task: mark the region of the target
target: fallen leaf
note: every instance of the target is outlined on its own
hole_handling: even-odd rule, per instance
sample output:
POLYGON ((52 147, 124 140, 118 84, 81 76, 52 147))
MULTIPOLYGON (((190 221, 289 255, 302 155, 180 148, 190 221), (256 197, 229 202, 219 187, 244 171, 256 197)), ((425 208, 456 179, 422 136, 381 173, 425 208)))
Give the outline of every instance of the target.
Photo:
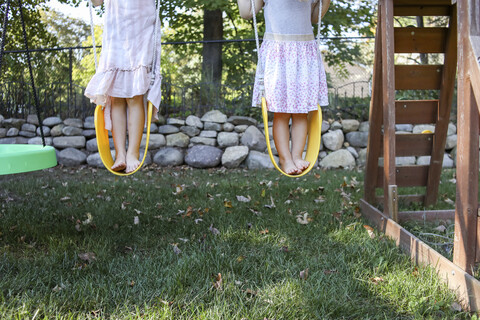
POLYGON ((266 193, 266 190, 264 189, 262 189, 261 193, 261 197, 265 197, 266 193))
POLYGON ((178 255, 182 252, 178 247, 176 243, 174 243, 173 245, 172 243, 174 253, 177 255, 178 255))
POLYGON ((96 260, 96 258, 95 253, 91 252, 86 252, 88 253, 82 253, 78 254, 78 256, 81 260, 86 262, 91 263, 96 260))
POLYGON ((242 262, 246 257, 242 255, 242 256, 237 257, 236 261, 238 262, 242 262))
POLYGON ((460 304, 456 302, 453 302, 450 308, 451 308, 451 310, 458 312, 462 311, 462 308, 460 304))
POLYGON ((379 283, 384 282, 384 279, 381 277, 373 277, 375 278, 370 278, 371 281, 376 285, 381 284, 379 283))
POLYGON ((209 228, 210 231, 215 235, 221 234, 220 233, 220 231, 214 227, 213 228, 213 224, 211 224, 209 228))
POLYGON ((354 209, 354 215, 356 218, 360 218, 362 215, 359 207, 357 205, 354 209))
POLYGON ((364 227, 367 231, 371 239, 374 239, 375 238, 374 229, 371 227, 367 225, 364 225, 364 227))
POLYGON ((308 273, 309 269, 307 268, 304 270, 300 271, 300 275, 299 273, 300 279, 305 280, 309 279, 308 278, 308 273))
POLYGON ((338 271, 334 269, 330 270, 325 270, 323 271, 325 275, 328 275, 338 273, 338 271))
POLYGON ((260 216, 263 214, 259 211, 255 210, 251 208, 248 209, 254 214, 258 216, 260 216))
POLYGON ((434 228, 434 230, 441 232, 445 232, 447 228, 443 225, 439 225, 438 227, 434 228))
POLYGON ((139 214, 139 215, 143 213, 139 210, 137 209, 134 209, 135 213, 139 214))
POLYGON ((246 289, 245 292, 247 295, 255 296, 259 293, 258 292, 251 289, 246 289))
POLYGON ((304 225, 308 224, 309 223, 308 214, 309 213, 305 212, 302 214, 304 215, 300 214, 296 216, 297 220, 296 221, 301 224, 304 225))
POLYGON ((132 281, 130 281, 129 286, 132 287, 136 284, 135 283, 132 279, 132 281))
POLYGON ((291 204, 292 202, 292 200, 287 200, 283 203, 286 204, 291 204))
POLYGON ((195 224, 197 224, 203 221, 203 220, 204 219, 198 218, 194 220, 195 222, 195 224))
POLYGON ((93 219, 92 215, 90 214, 92 213, 86 213, 87 217, 87 219, 82 222, 83 225, 87 225, 91 223, 93 219))
POLYGON ((247 203, 251 201, 251 197, 249 196, 247 197, 239 195, 241 196, 239 196, 237 195, 236 197, 239 202, 243 202, 247 203))
POLYGON ((446 203, 451 205, 455 205, 455 202, 452 200, 448 198, 444 200, 445 203, 446 201, 446 203))
POLYGON ((221 273, 218 273, 215 279, 215 281, 213 285, 215 289, 220 290, 221 292, 222 288, 222 282, 223 282, 222 278, 221 273))
POLYGON ((288 246, 282 246, 281 251, 284 252, 289 252, 289 250, 288 246))
POLYGON ((454 184, 456 184, 456 182, 457 182, 455 178, 453 178, 448 181, 454 184))
POLYGON ((175 188, 175 192, 172 192, 173 195, 177 195, 183 192, 184 190, 185 185, 176 185, 175 188))
POLYGON ((262 234, 268 234, 269 232, 269 230, 267 229, 263 230, 260 230, 259 233, 262 234))
POLYGON ((66 287, 62 282, 60 285, 56 285, 52 290, 52 291, 57 292, 59 292, 66 288, 66 287))
POLYGON ((59 200, 61 201, 65 202, 63 201, 67 201, 71 200, 71 198, 67 196, 63 197, 59 200))
POLYGON ((326 201, 325 196, 321 195, 316 199, 314 199, 314 202, 317 203, 322 203, 326 201))
POLYGON ((270 205, 265 205, 263 206, 270 209, 275 208, 276 208, 274 201, 272 196, 270 197, 271 203, 270 205))
POLYGON ((185 238, 178 238, 179 240, 185 243, 189 241, 189 239, 185 238))
POLYGON ((140 217, 136 216, 134 218, 134 225, 138 225, 139 223, 139 218, 140 217))
POLYGON ((224 207, 228 208, 232 208, 233 207, 231 201, 224 200, 224 207))

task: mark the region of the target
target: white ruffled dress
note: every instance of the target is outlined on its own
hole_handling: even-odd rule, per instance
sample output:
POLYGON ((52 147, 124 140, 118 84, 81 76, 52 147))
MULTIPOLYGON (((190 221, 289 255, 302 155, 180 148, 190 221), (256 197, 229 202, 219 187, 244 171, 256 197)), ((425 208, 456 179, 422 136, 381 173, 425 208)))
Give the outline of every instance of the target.
POLYGON ((111 115, 111 97, 130 98, 140 95, 144 95, 145 106, 148 99, 155 106, 154 117, 156 119, 161 99, 160 50, 160 36, 157 42, 157 55, 154 81, 151 85, 151 79, 154 49, 154 34, 156 13, 155 0, 105 0, 104 28, 101 55, 97 71, 90 81, 85 91, 85 95, 94 103, 105 107, 105 123, 106 129, 111 130, 112 126, 111 115))
POLYGON ((259 106, 261 101, 261 91, 259 83, 259 79, 262 75, 264 79, 264 93, 269 111, 284 113, 306 113, 317 109, 318 104, 324 106, 328 105, 328 91, 324 66, 318 45, 314 37, 311 21, 311 1, 302 2, 298 0, 265 0, 264 11, 266 30, 260 52, 260 61, 258 62, 253 95, 253 106, 259 106))

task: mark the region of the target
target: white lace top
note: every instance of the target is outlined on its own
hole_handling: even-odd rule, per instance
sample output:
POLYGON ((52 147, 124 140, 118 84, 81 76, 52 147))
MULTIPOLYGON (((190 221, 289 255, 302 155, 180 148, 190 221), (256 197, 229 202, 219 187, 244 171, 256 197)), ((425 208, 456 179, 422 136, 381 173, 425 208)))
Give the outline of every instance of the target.
POLYGON ((307 1, 303 2, 296 0, 265 0, 264 12, 266 27, 266 34, 267 38, 271 37, 271 34, 280 35, 309 35, 305 40, 313 40, 313 32, 311 20, 312 1, 307 1))

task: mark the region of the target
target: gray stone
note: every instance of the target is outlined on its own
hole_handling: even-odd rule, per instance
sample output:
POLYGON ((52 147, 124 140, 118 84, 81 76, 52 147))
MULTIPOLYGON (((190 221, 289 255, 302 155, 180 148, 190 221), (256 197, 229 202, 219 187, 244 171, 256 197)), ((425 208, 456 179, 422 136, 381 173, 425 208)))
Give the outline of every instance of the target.
POLYGON ((216 146, 216 140, 217 139, 213 138, 197 137, 190 138, 190 143, 194 144, 201 144, 211 146, 216 146))
POLYGON ((10 118, 8 119, 4 119, 3 122, 3 126, 7 128, 15 128, 19 130, 20 130, 22 126, 26 121, 23 119, 10 118))
POLYGON ((435 131, 435 126, 433 125, 424 124, 422 125, 415 125, 412 132, 415 134, 422 133, 422 132, 427 130, 432 132, 433 134, 435 131))
POLYGON ((358 158, 359 155, 355 148, 349 146, 349 147, 346 148, 346 150, 350 152, 355 158, 358 158))
POLYGON ((369 132, 369 122, 367 121, 363 121, 365 122, 361 122, 359 127, 358 131, 363 132, 369 132))
POLYGON ((430 165, 430 162, 431 156, 419 156, 416 161, 416 164, 419 165, 430 165))
POLYGON ((327 156, 327 152, 325 151, 320 151, 319 154, 319 159, 322 159, 326 157, 327 156))
MULTIPOLYGON (((274 166, 270 159, 269 155, 262 152, 254 151, 256 150, 251 150, 245 161, 246 161, 246 164, 247 168, 251 170, 256 169, 274 169, 274 166)), ((275 161, 278 162, 278 157, 274 157, 275 161)))
POLYGON ((5 120, 4 116, 0 115, 0 125, 2 125, 4 120, 5 120))
POLYGON ((140 147, 139 154, 139 161, 142 161, 144 156, 145 156, 145 161, 144 159, 143 165, 148 165, 152 164, 152 156, 150 151, 147 151, 146 156, 145 153, 145 149, 141 148, 140 147))
POLYGON ((201 132, 199 136, 201 137, 208 138, 216 138, 218 134, 217 131, 207 130, 205 130, 201 132))
POLYGON ((81 119, 75 118, 68 118, 63 121, 63 124, 64 122, 65 126, 69 126, 79 128, 83 128, 83 121, 81 119))
POLYGON ((222 131, 222 125, 218 123, 212 122, 205 122, 204 124, 204 128, 202 128, 206 131, 218 131, 216 132, 222 131))
POLYGON ((184 160, 184 151, 181 149, 171 147, 167 147, 159 150, 155 155, 153 159, 153 161, 157 164, 161 166, 178 166, 183 164, 184 160))
POLYGON ((85 121, 83 125, 83 128, 86 129, 95 129, 95 122, 94 124, 93 120, 91 121, 85 121))
POLYGON ((175 133, 177 134, 172 134, 167 136, 166 139, 166 145, 171 147, 175 147, 186 148, 189 144, 190 138, 186 135, 183 133, 175 133))
MULTIPOLYGON (((149 147, 149 149, 157 149, 166 145, 166 143, 167 143, 164 135, 160 134, 150 134, 149 147)), ((146 134, 143 134, 141 143, 140 148, 145 148, 146 144, 146 134)))
POLYGON ((329 154, 324 158, 320 161, 319 166, 324 169, 335 168, 350 168, 354 167, 356 163, 355 159, 351 153, 345 149, 341 149, 333 152, 329 154))
MULTIPOLYGON (((93 139, 91 139, 86 142, 86 147, 87 151, 93 152, 97 152, 98 150, 97 139, 95 138, 93 139)), ((112 138, 109 138, 109 145, 110 149, 114 149, 114 142, 112 138)))
POLYGON ((186 119, 185 121, 187 126, 191 126, 199 129, 203 129, 203 124, 200 118, 196 116, 192 115, 189 115, 186 119))
POLYGON ((239 136, 237 133, 233 132, 220 132, 217 137, 218 146, 222 148, 236 146, 239 144, 239 136))
MULTIPOLYGON (((102 168, 104 168, 104 165, 102 161, 99 153, 97 152, 98 153, 94 153, 88 156, 86 159, 87 164, 91 167, 102 168)), ((116 151, 112 150, 111 151, 112 158, 116 157, 115 156, 115 152, 116 151)))
POLYGON ((359 166, 365 166, 366 162, 367 152, 367 148, 361 148, 363 149, 359 149, 358 153, 357 164, 359 166))
POLYGON ((330 126, 330 130, 337 130, 342 129, 342 124, 338 121, 334 121, 330 126))
POLYGON ((31 114, 27 116, 27 123, 32 124, 36 126, 40 125, 39 124, 39 121, 38 116, 34 114, 31 114))
POLYGON ((54 137, 57 137, 62 135, 62 131, 65 126, 63 125, 65 124, 59 124, 55 126, 50 130, 50 135, 54 137))
POLYGON ((17 137, 0 138, 0 144, 26 144, 28 143, 28 139, 24 137, 16 136, 17 137))
POLYGON ((21 130, 22 131, 27 131, 35 133, 36 131, 36 127, 35 125, 28 123, 26 123, 22 125, 21 130))
POLYGON ((192 137, 196 136, 200 133, 200 129, 196 127, 190 126, 182 126, 181 128, 180 126, 180 131, 184 133, 190 137, 192 137))
POLYGON ((325 149, 326 148, 333 151, 339 150, 342 146, 344 142, 344 136, 342 130, 337 129, 337 130, 330 131, 324 134, 322 138, 325 149))
POLYGON ((0 138, 2 138, 6 137, 7 131, 7 129, 5 128, 0 128, 0 138))
POLYGON ((345 119, 341 121, 343 133, 344 132, 345 133, 356 131, 358 130, 360 124, 358 120, 352 119, 345 119))
POLYGON ((180 127, 185 125, 185 120, 178 119, 174 118, 168 118, 167 121, 167 125, 171 125, 175 126, 180 127))
POLYGON ((85 162, 87 158, 86 154, 79 150, 75 148, 66 148, 58 153, 57 158, 58 163, 62 165, 69 166, 78 166, 84 163, 86 163, 85 162))
POLYGON ((223 124, 223 131, 227 132, 231 132, 234 131, 235 126, 231 123, 227 122, 228 123, 223 124))
POLYGON ((228 122, 229 122, 236 126, 243 125, 249 126, 252 125, 256 126, 258 122, 256 119, 250 117, 240 116, 232 116, 228 118, 228 122))
MULTIPOLYGON (((34 137, 30 139, 29 139, 27 143, 29 144, 38 145, 43 145, 43 141, 41 137, 34 137)), ((49 137, 46 137, 45 140, 45 144, 49 146, 52 146, 53 144, 53 138, 49 137)))
POLYGON ((19 131, 20 130, 14 127, 12 127, 9 129, 8 130, 6 134, 7 137, 13 137, 18 135, 19 131))
POLYGON ((222 155, 222 150, 215 147, 208 146, 202 145, 195 145, 187 150, 185 158, 185 163, 192 167, 197 168, 210 168, 218 166, 220 164, 222 155))
POLYGON ((158 119, 155 121, 158 126, 163 125, 167 124, 166 123, 166 120, 164 116, 160 114, 156 115, 158 116, 158 119))
MULTIPOLYGON (((150 128, 150 133, 157 133, 158 131, 158 127, 155 123, 151 123, 150 128)), ((147 131, 147 127, 145 127, 143 131, 143 133, 146 133, 147 131)))
POLYGON ((237 125, 236 127, 235 125, 234 131, 238 133, 242 133, 246 131, 248 127, 248 125, 237 125))
MULTIPOLYGON (((395 162, 396 166, 408 166, 413 165, 416 163, 416 159, 415 156, 407 156, 405 157, 396 157, 395 162)), ((380 159, 379 157, 379 166, 383 166, 384 164, 384 160, 382 156, 380 159)))
POLYGON ((46 126, 53 127, 62 123, 64 122, 58 117, 49 117, 43 120, 43 125, 46 126))
POLYGON ((95 130, 89 129, 88 130, 84 130, 82 131, 82 135, 86 137, 87 139, 94 138, 96 137, 96 133, 95 130))
POLYGON ((410 134, 413 130, 413 125, 411 124, 398 124, 396 125, 395 126, 395 130, 398 132, 410 132, 410 134))
POLYGON ((206 113, 205 113, 201 119, 201 121, 206 122, 211 122, 223 124, 223 123, 227 122, 227 116, 220 111, 218 110, 212 110, 206 113))
POLYGON ((62 134, 66 136, 75 136, 82 135, 84 130, 78 127, 69 126, 65 126, 62 130, 62 134))
POLYGON ((221 159, 222 165, 226 167, 227 168, 236 168, 245 160, 249 153, 249 150, 247 146, 233 146, 226 148, 223 154, 221 159))
POLYGON ((265 137, 263 133, 256 127, 252 125, 248 127, 246 131, 243 134, 241 138, 241 144, 247 146, 250 150, 254 150, 262 152, 264 152, 267 146, 265 141, 265 137))
MULTIPOLYGON (((50 127, 46 126, 42 126, 44 136, 49 136, 51 135, 51 131, 50 127)), ((39 126, 36 130, 36 134, 40 136, 41 136, 41 130, 39 126)))
POLYGON ((455 167, 455 164, 454 159, 452 159, 448 153, 445 153, 444 156, 442 166, 444 168, 451 168, 455 167))
POLYGON ((86 144, 86 140, 84 136, 70 136, 68 137, 57 137, 53 138, 53 145, 54 147, 59 149, 70 148, 84 148, 86 144))
POLYGON ((19 131, 18 135, 29 138, 35 137, 37 135, 33 132, 27 131, 19 131))
POLYGON ((324 119, 322 122, 322 126, 321 130, 322 134, 326 132, 330 129, 330 125, 329 122, 325 121, 324 119))
POLYGON ((368 132, 361 132, 358 131, 354 132, 350 132, 346 134, 346 139, 349 144, 354 147, 367 147, 368 143, 368 132))
POLYGON ((448 128, 447 135, 453 135, 457 133, 457 128, 453 123, 449 123, 448 128))
POLYGON ((457 136, 458 135, 455 134, 447 136, 446 140, 446 144, 445 148, 446 150, 450 150, 457 146, 457 136))
POLYGON ((162 125, 158 127, 158 133, 163 134, 172 134, 180 132, 180 129, 177 127, 173 125, 168 125, 168 124, 166 125, 162 125))
POLYGON ((87 116, 84 120, 85 122, 89 122, 94 123, 94 116, 87 116))

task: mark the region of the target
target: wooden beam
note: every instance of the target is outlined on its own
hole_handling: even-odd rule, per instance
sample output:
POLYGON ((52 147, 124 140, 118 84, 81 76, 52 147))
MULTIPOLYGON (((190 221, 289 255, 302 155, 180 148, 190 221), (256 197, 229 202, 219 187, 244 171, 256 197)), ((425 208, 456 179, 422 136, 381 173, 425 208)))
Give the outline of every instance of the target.
POLYGON ((444 53, 445 51, 447 28, 433 28, 401 27, 403 28, 398 27, 394 28, 395 40, 395 53, 444 53))
POLYGON ((383 233, 394 240, 398 246, 410 257, 412 261, 418 265, 427 265, 435 269, 439 277, 447 284, 449 288, 455 292, 461 301, 463 307, 468 310, 475 311, 480 310, 480 282, 472 276, 468 274, 449 260, 409 232, 403 228, 397 223, 369 204, 365 200, 360 199, 360 207, 363 215, 383 233))
POLYGON ((438 112, 438 100, 399 100, 395 102, 396 113, 395 111, 396 120, 396 124, 427 124, 436 123, 437 116, 438 112))
POLYGON ((420 0, 394 0, 394 5, 397 6, 404 6, 406 5, 411 6, 416 5, 416 6, 420 5, 419 2, 420 2, 422 6, 448 6, 452 5, 452 0, 421 0, 421 3, 420 0))
POLYGON ((442 220, 454 220, 455 216, 455 210, 430 210, 426 211, 407 211, 399 212, 399 222, 414 221, 430 221, 430 222, 442 220))
POLYGON ((397 16, 447 16, 450 14, 450 10, 449 6, 425 6, 416 4, 418 5, 404 6, 394 6, 394 15, 397 16))
MULTIPOLYGON (((433 134, 396 134, 396 157, 415 156, 422 156, 431 155, 432 151, 433 139, 433 134)), ((383 150, 383 144, 382 146, 382 152, 383 150)))
MULTIPOLYGON (((397 166, 396 171, 397 187, 405 187, 426 186, 427 182, 428 172, 428 166, 397 166)), ((384 187, 382 183, 384 182, 383 171, 384 171, 382 167, 379 167, 378 172, 377 187, 384 187)))
POLYGON ((441 86, 443 65, 395 65, 395 89, 400 90, 439 90, 441 86))

